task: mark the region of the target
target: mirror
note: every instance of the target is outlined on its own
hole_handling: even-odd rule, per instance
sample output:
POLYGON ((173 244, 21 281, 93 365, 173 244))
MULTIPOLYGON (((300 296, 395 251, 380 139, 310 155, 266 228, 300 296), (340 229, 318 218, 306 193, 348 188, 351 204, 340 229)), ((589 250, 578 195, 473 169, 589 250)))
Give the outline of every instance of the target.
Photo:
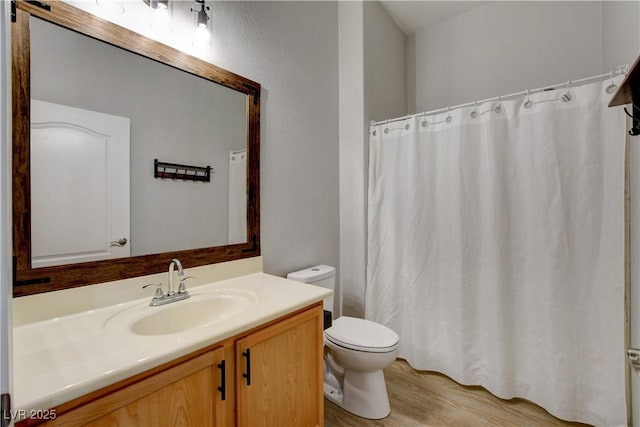
POLYGON ((48 3, 50 10, 22 1, 18 2, 17 21, 13 26, 14 144, 14 296, 26 295, 165 271, 169 259, 179 257, 185 268, 259 255, 258 169, 260 85, 57 1, 48 3))
POLYGON ((225 87, 33 17, 30 21, 31 60, 31 186, 32 266, 37 267, 223 245, 246 242, 246 188, 234 184, 241 172, 244 185, 246 163, 240 163, 246 148, 246 95, 225 87), (199 167, 212 166, 208 181, 170 178, 186 173, 186 178, 198 178, 197 169, 160 168, 159 173, 168 174, 166 179, 155 179, 154 159, 160 162, 199 167), (243 233, 228 234, 240 220, 243 233), (243 207, 228 203, 236 197, 243 207), (50 76, 59 76, 53 83, 50 76))

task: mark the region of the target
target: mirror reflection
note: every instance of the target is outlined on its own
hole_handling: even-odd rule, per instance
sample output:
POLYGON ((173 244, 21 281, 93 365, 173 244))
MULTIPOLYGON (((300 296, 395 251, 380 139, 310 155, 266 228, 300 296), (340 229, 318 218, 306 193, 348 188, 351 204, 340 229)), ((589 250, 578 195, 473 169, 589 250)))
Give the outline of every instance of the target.
POLYGON ((246 184, 247 96, 199 77, 35 18, 31 16, 31 195, 32 267, 40 267, 225 245, 246 242, 246 184), (154 162, 162 162, 211 169, 210 182, 154 177, 154 162))

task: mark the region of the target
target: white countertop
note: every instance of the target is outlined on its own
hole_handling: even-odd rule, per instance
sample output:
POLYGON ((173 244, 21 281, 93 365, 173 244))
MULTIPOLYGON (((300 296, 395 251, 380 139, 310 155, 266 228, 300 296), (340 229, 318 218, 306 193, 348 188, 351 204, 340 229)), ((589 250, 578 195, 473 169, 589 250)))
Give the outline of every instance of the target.
MULTIPOLYGON (((231 289, 251 292, 257 296, 256 302, 244 312, 209 326, 169 335, 141 336, 106 326, 112 317, 124 311, 131 312, 136 305, 148 310, 159 309, 147 306, 150 297, 13 328, 13 382, 14 386, 13 405, 17 410, 29 410, 48 409, 205 347, 211 345, 319 301, 332 294, 330 290, 293 281, 263 273, 256 273, 187 289, 194 296, 209 290, 231 289)), ((172 303, 165 307, 190 302, 186 300, 172 303)))

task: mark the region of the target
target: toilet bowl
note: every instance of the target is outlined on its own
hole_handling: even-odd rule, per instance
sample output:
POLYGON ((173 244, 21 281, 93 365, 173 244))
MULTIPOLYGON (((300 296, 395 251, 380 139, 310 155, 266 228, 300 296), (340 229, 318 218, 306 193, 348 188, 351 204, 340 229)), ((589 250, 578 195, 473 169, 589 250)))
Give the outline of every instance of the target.
MULTIPOLYGON (((397 358, 399 344, 399 337, 394 331, 376 322, 352 317, 342 316, 334 320, 324 333, 325 352, 324 365, 324 394, 327 399, 353 414, 370 419, 382 419, 390 413, 390 408, 383 370, 397 358)), ((328 288, 335 290, 335 268, 324 265, 320 265, 288 274, 287 278, 298 281, 328 288)), ((333 311, 333 296, 324 300, 324 310, 333 311)))
POLYGON ((343 316, 336 319, 331 327, 326 330, 324 335, 325 349, 325 396, 340 407, 356 415, 371 419, 380 419, 385 417, 391 412, 383 373, 383 369, 393 362, 397 357, 399 345, 399 337, 391 330, 382 325, 367 320, 343 316))

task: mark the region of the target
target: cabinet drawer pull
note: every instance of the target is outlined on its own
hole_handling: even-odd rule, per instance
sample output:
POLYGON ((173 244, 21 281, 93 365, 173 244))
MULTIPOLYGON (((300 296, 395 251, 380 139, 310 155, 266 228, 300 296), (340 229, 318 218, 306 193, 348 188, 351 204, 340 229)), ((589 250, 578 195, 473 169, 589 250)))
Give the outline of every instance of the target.
POLYGON ((242 373, 242 377, 246 378, 247 385, 251 385, 251 368, 250 353, 250 349, 247 349, 246 351, 242 353, 242 356, 246 358, 246 373, 242 373))
POLYGON ((219 392, 220 391, 221 395, 221 399, 223 402, 226 398, 226 377, 225 360, 223 360, 216 366, 220 369, 221 373, 221 385, 217 388, 219 392))

